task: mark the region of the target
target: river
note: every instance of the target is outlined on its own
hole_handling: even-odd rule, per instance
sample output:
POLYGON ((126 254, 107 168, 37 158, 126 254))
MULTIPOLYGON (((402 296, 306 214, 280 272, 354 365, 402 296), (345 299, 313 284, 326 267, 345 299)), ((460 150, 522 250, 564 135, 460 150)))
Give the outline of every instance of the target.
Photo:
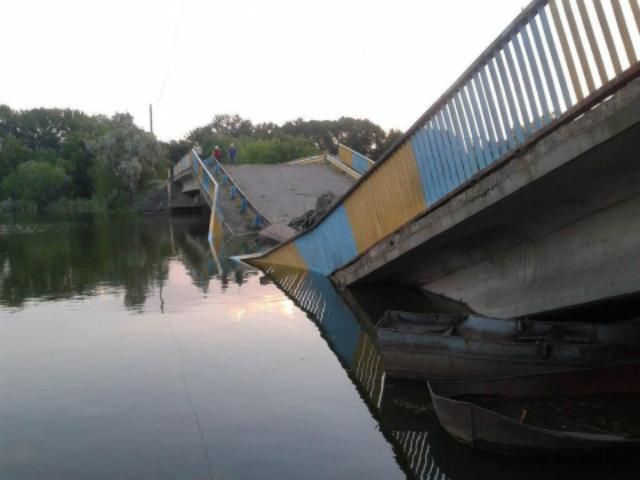
POLYGON ((455 443, 437 424, 425 384, 387 379, 371 337, 372 327, 357 316, 325 278, 291 271, 260 272, 231 261, 228 256, 251 252, 256 244, 250 237, 208 247, 206 219, 93 215, 47 216, 0 216, 0 479, 460 479, 635 479, 636 466, 615 462, 536 462, 482 454, 455 443))

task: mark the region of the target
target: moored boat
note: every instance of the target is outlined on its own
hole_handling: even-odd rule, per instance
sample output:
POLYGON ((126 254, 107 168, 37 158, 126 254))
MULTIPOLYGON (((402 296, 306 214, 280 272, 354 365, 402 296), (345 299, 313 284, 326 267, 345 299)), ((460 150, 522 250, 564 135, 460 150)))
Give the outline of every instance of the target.
POLYGON ((472 315, 415 314, 388 310, 376 326, 377 342, 386 373, 392 377, 416 379, 451 380, 468 380, 568 370, 633 362, 640 359, 640 320, 630 320, 601 324, 580 322, 494 319, 472 315))
POLYGON ((457 440, 472 447, 504 454, 537 457, 552 457, 640 453, 640 417, 637 413, 637 406, 640 399, 640 362, 632 364, 466 382, 428 382, 437 417, 443 428, 457 440))

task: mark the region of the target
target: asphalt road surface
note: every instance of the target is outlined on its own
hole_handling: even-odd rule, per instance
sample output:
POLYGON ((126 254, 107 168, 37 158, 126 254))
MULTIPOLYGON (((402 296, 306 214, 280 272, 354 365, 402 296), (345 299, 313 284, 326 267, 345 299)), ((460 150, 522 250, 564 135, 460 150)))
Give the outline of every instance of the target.
POLYGON ((344 194, 353 184, 355 180, 339 171, 327 163, 313 163, 311 164, 245 165, 224 165, 224 167, 247 197, 268 220, 273 223, 287 223, 311 209, 315 208, 317 198, 327 192, 332 192, 338 197, 344 194))

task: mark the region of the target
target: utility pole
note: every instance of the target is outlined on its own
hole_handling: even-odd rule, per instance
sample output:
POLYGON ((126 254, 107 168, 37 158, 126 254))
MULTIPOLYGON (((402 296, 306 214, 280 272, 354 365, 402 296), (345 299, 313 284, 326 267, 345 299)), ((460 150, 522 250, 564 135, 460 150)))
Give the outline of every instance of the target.
POLYGON ((152 104, 149 104, 149 117, 150 127, 150 131, 153 135, 153 115, 152 104))

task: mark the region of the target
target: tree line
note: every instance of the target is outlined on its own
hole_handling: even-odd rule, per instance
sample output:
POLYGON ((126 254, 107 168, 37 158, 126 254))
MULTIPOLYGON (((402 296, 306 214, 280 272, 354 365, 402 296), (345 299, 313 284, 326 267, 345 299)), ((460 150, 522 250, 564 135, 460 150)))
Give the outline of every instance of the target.
POLYGON ((63 200, 95 202, 109 208, 127 205, 155 179, 162 175, 166 176, 168 161, 155 137, 136 126, 129 114, 116 114, 111 117, 100 115, 91 116, 76 110, 43 108, 21 111, 15 111, 6 106, 0 106, 0 200, 5 208, 20 208, 33 207, 42 209, 63 200))
POLYGON ((279 125, 272 123, 254 123, 237 115, 215 115, 211 122, 188 133, 184 139, 165 143, 157 141, 153 135, 137 127, 129 114, 89 115, 78 110, 42 108, 18 111, 0 104, 0 208, 8 209, 61 207, 84 205, 89 209, 104 208, 118 208, 130 206, 149 189, 159 186, 166 177, 167 169, 197 144, 201 146, 207 157, 217 144, 225 154, 232 141, 238 148, 238 160, 242 163, 277 163, 316 154, 325 151, 336 153, 338 143, 343 143, 374 160, 402 134, 396 130, 386 131, 369 120, 344 117, 325 121, 299 119, 279 125))
POLYGON ((337 120, 308 120, 298 119, 279 125, 270 122, 254 124, 249 120, 237 115, 220 114, 215 116, 211 122, 188 133, 185 140, 170 143, 171 159, 175 161, 195 144, 200 145, 203 149, 205 156, 209 156, 216 145, 222 149, 225 155, 230 144, 235 143, 239 152, 238 160, 242 163, 278 163, 324 152, 337 153, 338 144, 342 143, 374 160, 402 135, 401 131, 393 129, 387 132, 383 128, 369 120, 342 117, 337 120))

